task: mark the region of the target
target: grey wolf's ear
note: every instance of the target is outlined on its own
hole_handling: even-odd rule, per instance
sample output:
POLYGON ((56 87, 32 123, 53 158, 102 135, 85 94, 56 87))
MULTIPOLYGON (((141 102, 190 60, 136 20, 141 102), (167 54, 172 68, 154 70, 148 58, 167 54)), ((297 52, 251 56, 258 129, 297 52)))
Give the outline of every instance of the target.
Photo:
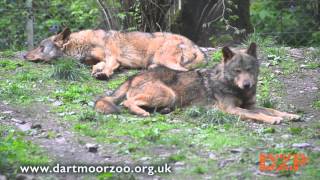
POLYGON ((64 28, 63 31, 56 35, 56 38, 55 36, 54 41, 64 41, 68 39, 71 33, 70 29, 68 28, 64 28))
POLYGON ((223 60, 225 62, 229 61, 234 55, 234 53, 230 48, 225 46, 225 47, 222 48, 223 60))
POLYGON ((256 43, 251 43, 248 49, 247 50, 247 54, 248 54, 256 58, 257 58, 257 47, 256 43))

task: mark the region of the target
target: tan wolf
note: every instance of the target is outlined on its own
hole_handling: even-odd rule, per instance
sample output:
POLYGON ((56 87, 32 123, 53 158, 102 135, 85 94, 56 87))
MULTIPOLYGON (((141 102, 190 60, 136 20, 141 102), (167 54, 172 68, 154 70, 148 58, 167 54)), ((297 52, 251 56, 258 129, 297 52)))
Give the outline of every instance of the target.
POLYGON ((257 80, 259 72, 259 65, 256 53, 256 44, 252 43, 244 52, 236 52, 227 47, 222 48, 223 58, 221 63, 210 69, 202 69, 185 72, 180 72, 169 69, 165 67, 159 67, 155 69, 148 70, 132 77, 115 90, 112 96, 103 97, 96 101, 95 105, 95 109, 100 112, 107 113, 114 113, 120 111, 116 104, 123 100, 123 105, 129 109, 133 113, 142 116, 149 116, 150 114, 143 108, 171 109, 184 106, 197 104, 210 105, 214 105, 224 112, 240 116, 243 119, 252 119, 272 124, 278 124, 284 119, 299 119, 299 115, 282 112, 272 109, 255 106, 256 100, 256 94, 257 80))
POLYGON ((116 69, 121 66, 131 68, 153 68, 159 65, 164 66, 179 71, 186 71, 194 68, 201 64, 205 64, 205 56, 198 46, 185 37, 175 34, 160 32, 153 33, 133 32, 127 32, 127 33, 115 31, 91 30, 87 30, 71 33, 70 28, 66 28, 60 33, 50 37, 42 41, 38 47, 28 52, 24 57, 30 61, 49 61, 64 56, 71 56, 86 64, 93 65, 92 71, 92 75, 97 78, 104 79, 110 77, 116 69))

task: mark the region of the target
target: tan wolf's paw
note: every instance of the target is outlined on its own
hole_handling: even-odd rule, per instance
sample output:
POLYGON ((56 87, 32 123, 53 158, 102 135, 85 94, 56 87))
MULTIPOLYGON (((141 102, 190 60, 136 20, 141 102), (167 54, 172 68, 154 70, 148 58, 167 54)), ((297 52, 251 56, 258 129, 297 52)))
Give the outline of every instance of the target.
POLYGON ((282 117, 271 117, 273 118, 269 120, 268 123, 273 124, 280 124, 283 119, 282 117))
POLYGON ((145 117, 149 117, 150 115, 150 113, 148 112, 143 112, 138 115, 145 117))
POLYGON ((160 66, 157 64, 151 64, 150 67, 149 65, 147 69, 154 69, 160 66))
POLYGON ((96 73, 92 73, 92 76, 96 78, 96 79, 105 80, 109 78, 110 77, 106 76, 108 75, 102 72, 94 72, 96 73))

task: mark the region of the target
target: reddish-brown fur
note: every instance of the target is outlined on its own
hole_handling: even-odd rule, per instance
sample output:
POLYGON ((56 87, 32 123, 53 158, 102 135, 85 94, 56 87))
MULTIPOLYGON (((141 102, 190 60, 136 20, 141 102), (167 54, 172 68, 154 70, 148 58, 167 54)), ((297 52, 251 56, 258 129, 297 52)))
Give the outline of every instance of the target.
POLYGON ((185 37, 175 34, 158 32, 154 33, 132 32, 124 33, 116 31, 110 31, 106 32, 102 30, 87 30, 71 33, 69 29, 65 29, 64 31, 47 39, 43 40, 37 48, 28 52, 25 57, 27 60, 34 61, 49 61, 65 55, 73 57, 87 64, 93 65, 92 75, 97 78, 106 78, 111 76, 115 70, 121 66, 132 68, 154 68, 159 65, 180 71, 186 71, 194 68, 201 64, 205 64, 205 55, 194 43, 185 37))
POLYGON ((159 109, 181 107, 193 104, 214 105, 225 112, 239 116, 243 119, 252 119, 268 123, 275 124, 280 123, 284 118, 291 119, 299 119, 298 115, 278 111, 273 109, 258 107, 255 106, 256 100, 256 88, 259 71, 259 64, 256 55, 256 46, 253 42, 245 52, 235 52, 226 47, 222 49, 224 58, 220 64, 211 69, 203 69, 184 72, 179 72, 163 67, 161 67, 143 72, 131 78, 122 85, 109 97, 103 97, 96 101, 95 107, 97 111, 105 113, 111 113, 118 112, 119 108, 115 104, 123 100, 123 105, 135 114, 143 116, 151 115, 142 107, 147 107, 159 109))

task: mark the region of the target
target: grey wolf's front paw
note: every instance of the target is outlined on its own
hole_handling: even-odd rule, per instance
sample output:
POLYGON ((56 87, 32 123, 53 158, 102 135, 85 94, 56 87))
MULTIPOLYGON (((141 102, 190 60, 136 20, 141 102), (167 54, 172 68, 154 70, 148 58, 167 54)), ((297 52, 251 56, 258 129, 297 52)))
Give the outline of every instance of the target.
POLYGON ((301 116, 296 114, 290 114, 287 116, 288 120, 293 121, 301 120, 301 116))
POLYGON ((268 121, 268 123, 273 124, 280 124, 283 119, 282 117, 274 117, 268 121))

